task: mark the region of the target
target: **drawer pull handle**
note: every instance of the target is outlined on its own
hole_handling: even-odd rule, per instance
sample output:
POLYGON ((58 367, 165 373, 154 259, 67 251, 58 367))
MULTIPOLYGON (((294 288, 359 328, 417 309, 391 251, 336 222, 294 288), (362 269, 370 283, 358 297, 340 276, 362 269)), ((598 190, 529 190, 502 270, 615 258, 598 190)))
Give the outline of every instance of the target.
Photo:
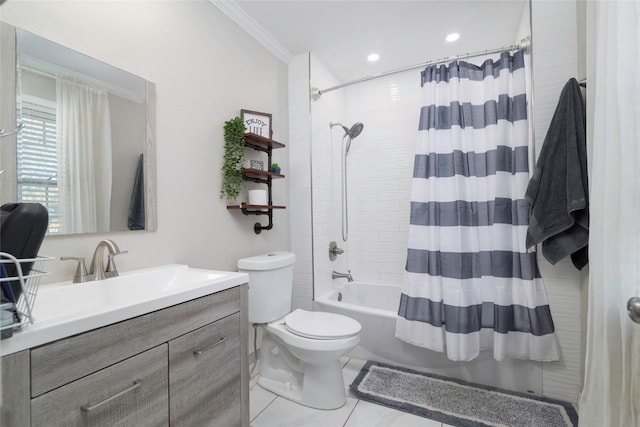
POLYGON ((85 405, 81 407, 81 410, 85 412, 90 412, 95 409, 99 408, 99 407, 108 403, 138 388, 142 385, 142 380, 138 379, 134 381, 133 385, 124 390, 105 399, 99 402, 92 405, 85 405))
POLYGON ((193 350, 193 354, 196 355, 200 355, 206 351, 210 350, 211 349, 220 344, 226 340, 226 337, 222 337, 216 342, 209 346, 202 349, 199 349, 193 350))

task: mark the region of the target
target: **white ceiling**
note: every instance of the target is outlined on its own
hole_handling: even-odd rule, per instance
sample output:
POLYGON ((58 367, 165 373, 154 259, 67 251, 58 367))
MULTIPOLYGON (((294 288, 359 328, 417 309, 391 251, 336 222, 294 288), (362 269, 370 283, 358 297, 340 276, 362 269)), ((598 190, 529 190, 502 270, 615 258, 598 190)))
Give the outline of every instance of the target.
POLYGON ((312 51, 335 75, 342 83, 369 75, 423 63, 430 60, 498 48, 516 43, 516 35, 527 0, 394 0, 234 0, 211 1, 228 14, 229 6, 244 18, 235 20, 286 62, 291 56, 312 51), (461 36, 457 42, 447 43, 444 39, 450 32, 458 32, 461 36), (365 57, 372 51, 380 54, 380 60, 370 64, 365 57))

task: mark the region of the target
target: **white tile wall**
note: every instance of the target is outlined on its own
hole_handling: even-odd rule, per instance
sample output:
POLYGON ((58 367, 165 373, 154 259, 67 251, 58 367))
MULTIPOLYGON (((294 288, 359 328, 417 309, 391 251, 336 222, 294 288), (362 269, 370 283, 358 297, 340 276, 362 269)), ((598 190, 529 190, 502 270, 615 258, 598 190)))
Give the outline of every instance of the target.
POLYGON ((289 66, 289 103, 290 119, 289 170, 287 174, 289 186, 291 241, 291 251, 296 254, 296 263, 294 267, 293 302, 293 307, 311 309, 311 303, 313 296, 313 274, 312 269, 313 261, 311 225, 312 212, 311 195, 311 177, 309 172, 311 163, 311 135, 309 130, 311 125, 311 119, 309 107, 309 54, 302 54, 293 58, 289 66))
MULTIPOLYGON (((331 279, 331 271, 347 272, 347 261, 351 255, 347 245, 341 239, 341 191, 340 158, 343 129, 338 126, 331 128, 329 122, 339 122, 349 126, 344 114, 344 103, 345 97, 343 89, 323 94, 320 99, 312 101, 312 144, 313 166, 312 172, 314 216, 313 220, 314 248, 314 286, 316 295, 321 295, 331 290, 336 282, 331 279), (336 241, 341 249, 345 249, 345 253, 332 263, 329 259, 328 249, 331 241, 336 241)), ((311 86, 322 89, 339 83, 329 71, 312 53, 311 58, 311 86)))
POLYGON ((354 278, 401 285, 405 276, 406 244, 408 237, 409 203, 415 146, 419 115, 420 89, 420 71, 416 70, 381 78, 345 88, 346 97, 349 101, 346 110, 347 123, 362 122, 365 130, 353 141, 348 158, 349 204, 350 225, 349 262, 354 278))
MULTIPOLYGON (((535 150, 537 156, 541 149, 562 88, 571 77, 577 77, 578 69, 578 41, 576 1, 553 1, 533 0, 532 5, 532 14, 533 28, 532 34, 535 122, 535 150)), ((539 265, 546 287, 557 332, 561 361, 543 364, 543 393, 547 396, 576 402, 582 383, 583 358, 582 343, 585 334, 581 326, 581 319, 586 308, 581 305, 582 297, 581 273, 573 267, 569 260, 564 260, 553 267, 538 252, 539 265)))

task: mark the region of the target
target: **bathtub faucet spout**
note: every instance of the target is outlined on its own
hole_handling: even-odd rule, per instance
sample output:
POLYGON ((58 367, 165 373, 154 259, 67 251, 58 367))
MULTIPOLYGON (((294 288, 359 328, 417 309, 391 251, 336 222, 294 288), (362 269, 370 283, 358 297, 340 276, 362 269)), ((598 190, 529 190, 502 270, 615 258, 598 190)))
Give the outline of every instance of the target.
POLYGON ((341 273, 334 271, 332 273, 332 279, 343 278, 347 278, 348 282, 352 282, 353 280, 349 269, 348 273, 341 273))

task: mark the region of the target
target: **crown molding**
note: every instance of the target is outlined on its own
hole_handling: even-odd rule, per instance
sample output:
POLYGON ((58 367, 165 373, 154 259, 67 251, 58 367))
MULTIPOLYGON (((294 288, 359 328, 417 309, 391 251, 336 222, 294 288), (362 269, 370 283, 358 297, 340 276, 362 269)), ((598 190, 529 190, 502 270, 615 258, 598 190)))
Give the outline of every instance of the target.
POLYGON ((293 54, 263 27, 240 7, 235 0, 208 0, 233 21, 235 22, 243 29, 247 32, 279 59, 286 64, 289 64, 293 57, 293 54))

